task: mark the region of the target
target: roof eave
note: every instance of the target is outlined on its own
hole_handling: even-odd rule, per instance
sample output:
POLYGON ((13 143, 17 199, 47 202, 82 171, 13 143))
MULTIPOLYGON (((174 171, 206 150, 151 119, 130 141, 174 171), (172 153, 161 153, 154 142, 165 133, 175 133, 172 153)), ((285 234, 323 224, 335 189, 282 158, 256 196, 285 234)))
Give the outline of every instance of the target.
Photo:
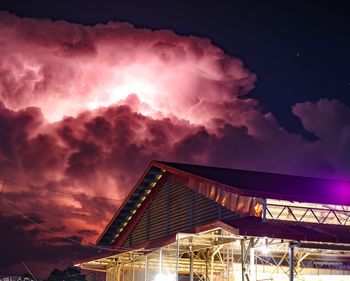
POLYGON ((108 224, 98 238, 96 242, 96 244, 98 244, 106 233, 121 211, 132 195, 136 189, 145 177, 153 165, 154 165, 155 161, 152 160, 141 177, 135 185, 134 187, 120 206, 117 211, 108 224))

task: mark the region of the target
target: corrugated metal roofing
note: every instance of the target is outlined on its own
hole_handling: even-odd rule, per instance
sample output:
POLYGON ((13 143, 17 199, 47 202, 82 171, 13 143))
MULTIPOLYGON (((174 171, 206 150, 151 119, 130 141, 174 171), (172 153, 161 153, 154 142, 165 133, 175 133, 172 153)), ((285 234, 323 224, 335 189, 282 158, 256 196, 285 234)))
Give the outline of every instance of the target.
POLYGON ((262 172, 242 170, 196 165, 167 162, 158 161, 154 163, 159 163, 186 173, 191 174, 225 185, 240 189, 248 195, 250 195, 264 198, 279 199, 304 202, 343 205, 350 206, 350 182, 345 180, 323 179, 262 172))
MULTIPOLYGON (((261 198, 265 198, 312 203, 343 205, 350 206, 350 182, 337 180, 312 178, 261 172, 230 169, 168 162, 152 161, 128 197, 99 238, 98 243, 103 244, 112 244, 119 235, 126 234, 124 227, 128 228, 133 227, 144 211, 141 206, 147 206, 154 196, 158 185, 160 186, 165 178, 175 178, 188 187, 192 189, 196 190, 195 185, 206 185, 215 189, 222 188, 223 192, 239 193, 244 196, 261 198)), ((263 225, 268 229, 272 222, 263 225)), ((300 226, 303 223, 295 223, 300 226)), ((278 225, 274 231, 278 231, 278 225)), ((280 226, 284 225, 283 221, 280 226)))

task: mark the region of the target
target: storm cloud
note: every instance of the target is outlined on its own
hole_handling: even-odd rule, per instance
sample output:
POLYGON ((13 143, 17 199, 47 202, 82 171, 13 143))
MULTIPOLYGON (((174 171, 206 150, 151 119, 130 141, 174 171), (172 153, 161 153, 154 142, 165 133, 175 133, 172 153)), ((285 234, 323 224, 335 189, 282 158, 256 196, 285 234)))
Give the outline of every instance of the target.
MULTIPOLYGON (((315 103, 307 101, 295 105, 290 109, 300 120, 305 130, 314 135, 316 140, 311 141, 285 130, 271 113, 262 111, 263 106, 249 95, 256 82, 256 75, 248 70, 239 59, 231 57, 205 38, 180 36, 169 30, 155 31, 135 28, 131 24, 111 22, 94 26, 86 26, 58 21, 21 18, 3 11, 0 15, 0 176, 5 185, 2 195, 20 209, 10 208, 4 203, 0 205, 1 215, 0 223, 7 226, 4 236, 11 236, 14 242, 5 248, 7 253, 18 247, 37 252, 37 263, 55 264, 58 260, 46 252, 57 252, 60 259, 73 261, 70 253, 71 245, 64 244, 60 237, 70 237, 84 245, 92 245, 151 159, 173 161, 319 177, 350 178, 350 153, 347 145, 350 141, 350 109, 337 100, 322 99, 315 103), (45 232, 23 218, 23 214, 32 215, 34 220, 55 231, 45 232), (17 229, 25 234, 24 239, 16 236, 17 229), (23 241, 23 245, 16 245, 16 239, 23 241)), ((12 257, 0 271, 5 271, 20 262, 12 257)))

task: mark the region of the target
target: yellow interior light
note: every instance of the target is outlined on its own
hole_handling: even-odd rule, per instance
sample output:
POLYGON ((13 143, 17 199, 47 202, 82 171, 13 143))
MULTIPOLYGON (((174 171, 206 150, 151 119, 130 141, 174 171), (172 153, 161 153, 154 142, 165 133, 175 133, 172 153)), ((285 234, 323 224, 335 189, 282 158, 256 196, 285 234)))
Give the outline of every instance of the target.
POLYGON ((149 194, 151 190, 146 190, 145 193, 148 194, 149 194))
POLYGON ((132 216, 129 216, 125 219, 130 220, 132 216))
POLYGON ((130 213, 135 214, 136 212, 136 210, 134 210, 130 213))
POLYGON ((121 225, 126 226, 127 224, 127 222, 125 222, 121 225))
POLYGON ((146 197, 144 196, 139 199, 142 201, 144 201, 146 197))
POLYGON ((152 188, 153 187, 156 185, 156 182, 153 182, 150 184, 152 188))
POLYGON ((137 206, 135 207, 139 208, 141 205, 141 203, 139 203, 135 205, 137 206))

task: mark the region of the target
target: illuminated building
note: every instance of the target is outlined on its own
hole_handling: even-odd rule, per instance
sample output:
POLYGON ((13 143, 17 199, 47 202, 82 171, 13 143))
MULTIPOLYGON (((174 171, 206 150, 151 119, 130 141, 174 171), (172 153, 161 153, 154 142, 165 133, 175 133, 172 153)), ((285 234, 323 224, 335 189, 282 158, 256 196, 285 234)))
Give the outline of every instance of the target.
POLYGON ((86 269, 106 272, 106 281, 183 281, 187 280, 191 281, 284 280, 350 280, 350 182, 248 171, 153 161, 98 239, 100 247, 113 246, 113 252, 77 262, 76 266, 86 269))

